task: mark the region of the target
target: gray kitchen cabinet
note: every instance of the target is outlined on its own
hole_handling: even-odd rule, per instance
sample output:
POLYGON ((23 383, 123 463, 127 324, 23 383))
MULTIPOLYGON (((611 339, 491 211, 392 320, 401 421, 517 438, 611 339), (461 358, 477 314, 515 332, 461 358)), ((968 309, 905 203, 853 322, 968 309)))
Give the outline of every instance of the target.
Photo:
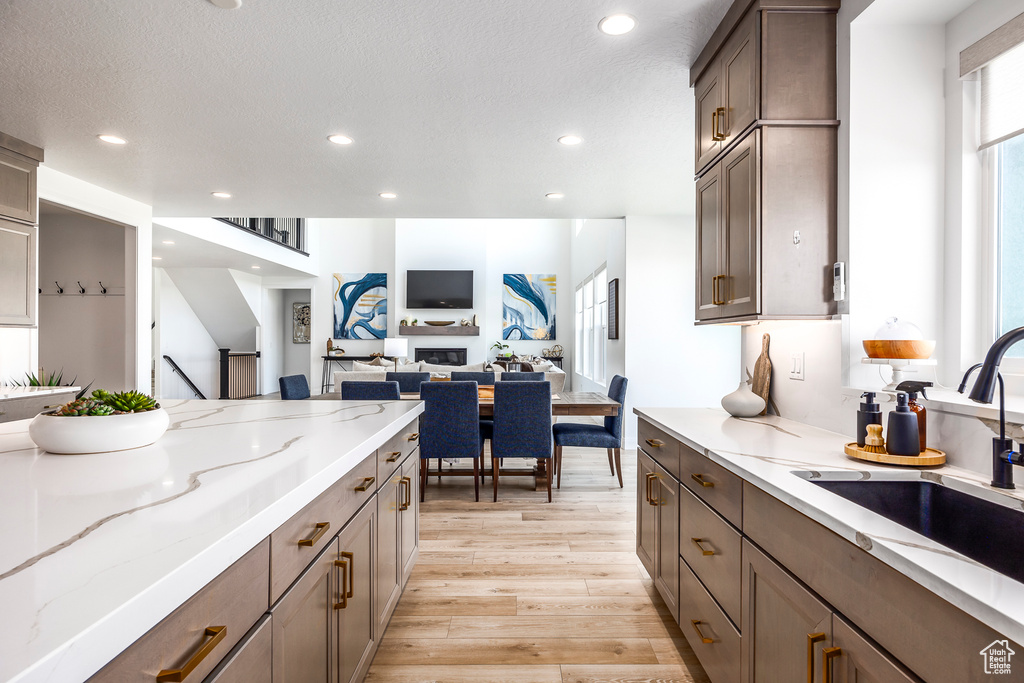
POLYGON ((642 450, 638 451, 637 553, 654 582, 656 588, 677 622, 679 611, 678 546, 679 502, 679 481, 642 450))
POLYGON ((839 683, 920 683, 920 679, 911 673, 863 635, 859 631, 840 616, 833 615, 833 634, 832 647, 824 654, 827 658, 824 663, 823 680, 839 683))
POLYGON ((37 167, 42 158, 42 150, 0 133, 0 215, 11 219, 29 224, 35 224, 37 220, 37 167))
POLYGON ((272 628, 270 615, 264 615, 235 648, 231 651, 211 674, 205 679, 203 683, 272 683, 272 628))
POLYGON ((362 680, 368 670, 378 642, 377 620, 374 611, 374 588, 376 581, 374 558, 377 529, 377 506, 372 503, 363 507, 338 535, 338 549, 334 564, 338 571, 337 597, 331 608, 337 616, 337 630, 334 640, 338 655, 337 680, 341 683, 349 683, 362 680))
POLYGON ((36 324, 37 292, 37 230, 36 226, 0 218, 0 325, 9 326, 31 326, 36 324))
POLYGON ((377 492, 377 512, 378 526, 376 557, 376 576, 377 596, 376 600, 377 622, 377 633, 382 634, 387 626, 402 591, 401 544, 401 519, 405 488, 402 469, 395 471, 377 492))
POLYGON ((399 489, 404 489, 405 500, 400 507, 400 527, 401 547, 400 552, 401 584, 402 590, 406 586, 413 570, 419 554, 419 478, 417 474, 419 463, 419 452, 415 450, 402 467, 402 478, 404 485, 400 482, 399 489))
POLYGON ((653 459, 641 450, 638 450, 637 497, 637 511, 636 550, 638 557, 650 576, 654 577, 655 571, 656 543, 656 507, 652 502, 652 480, 654 476, 655 466, 653 459))
POLYGON ((270 611, 272 622, 272 659, 273 681, 277 683, 337 683, 337 618, 333 607, 339 603, 342 580, 335 563, 338 558, 338 540, 334 539, 322 550, 270 611))

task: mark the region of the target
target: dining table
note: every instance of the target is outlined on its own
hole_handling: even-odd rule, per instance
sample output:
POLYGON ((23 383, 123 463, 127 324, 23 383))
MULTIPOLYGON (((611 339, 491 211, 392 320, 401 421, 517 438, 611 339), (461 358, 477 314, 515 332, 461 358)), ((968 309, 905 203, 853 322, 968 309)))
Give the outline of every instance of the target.
MULTIPOLYGON (((599 392, 582 392, 564 391, 552 394, 552 416, 591 416, 606 417, 618 415, 621 408, 620 403, 599 392)), ((493 417, 494 413, 493 387, 479 386, 479 416, 484 417, 493 417)), ((551 471, 544 459, 538 459, 537 467, 533 470, 536 490, 546 490, 547 479, 551 471)), ((328 392, 317 396, 312 396, 311 400, 341 400, 340 392, 328 392)), ((401 400, 420 400, 418 392, 401 393, 401 400)), ((431 471, 431 475, 439 473, 431 471)))

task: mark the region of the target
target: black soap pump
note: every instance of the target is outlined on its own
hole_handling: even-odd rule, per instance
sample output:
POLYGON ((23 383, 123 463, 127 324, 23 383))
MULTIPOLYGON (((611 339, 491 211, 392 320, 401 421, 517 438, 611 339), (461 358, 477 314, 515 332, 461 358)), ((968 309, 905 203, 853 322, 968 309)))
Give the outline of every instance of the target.
POLYGON ((905 381, 896 386, 896 391, 907 391, 909 395, 909 400, 908 405, 909 409, 917 415, 918 421, 920 448, 920 452, 925 453, 927 446, 927 413, 926 408, 917 401, 919 393, 926 399, 928 398, 925 392, 925 387, 932 387, 933 383, 929 381, 905 381))
POLYGON ((917 415, 910 410, 908 403, 908 393, 900 391, 896 393, 897 403, 896 408, 889 414, 886 444, 886 452, 892 455, 913 456, 919 456, 921 452, 917 415))
POLYGON ((882 425, 882 414, 879 405, 875 400, 875 396, 876 392, 869 392, 862 393, 861 397, 866 399, 862 403, 857 413, 857 431, 856 433, 858 446, 864 447, 867 433, 867 425, 874 424, 882 425))

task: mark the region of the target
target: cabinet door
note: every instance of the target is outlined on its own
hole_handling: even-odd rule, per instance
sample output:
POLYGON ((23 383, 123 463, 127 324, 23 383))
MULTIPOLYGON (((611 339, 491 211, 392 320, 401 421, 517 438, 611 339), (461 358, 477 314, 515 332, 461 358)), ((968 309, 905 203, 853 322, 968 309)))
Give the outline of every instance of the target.
POLYGON ((637 488, 637 512, 636 551, 638 556, 649 575, 653 577, 656 573, 655 567, 656 547, 656 503, 652 503, 654 471, 655 465, 653 459, 638 449, 637 488))
POLYGON ((829 608, 773 561, 744 538, 742 552, 743 571, 742 600, 742 680, 748 683, 777 683, 784 681, 820 680, 821 652, 832 641, 832 614, 829 608))
POLYGON ((666 470, 655 463, 655 476, 652 488, 654 493, 653 498, 657 502, 656 513, 656 545, 654 583, 677 623, 679 619, 679 490, 680 484, 666 470))
POLYGON ((831 663, 832 676, 831 683, 919 683, 919 679, 864 637, 849 624, 837 615, 833 615, 833 643, 835 659, 831 663))
POLYGON ((718 120, 719 116, 724 114, 720 84, 720 63, 716 61, 709 65, 705 72, 695 84, 695 106, 696 128, 695 151, 696 164, 695 173, 699 173, 721 151, 722 147, 717 135, 724 123, 718 120))
POLYGON ((403 475, 399 469, 390 478, 377 492, 377 515, 378 525, 376 543, 376 587, 377 595, 376 606, 378 626, 376 633, 382 635, 390 619, 401 593, 401 566, 400 561, 402 537, 400 523, 401 514, 400 509, 403 502, 405 485, 401 484, 403 475))
POLYGON ((204 683, 272 683, 272 634, 271 617, 267 614, 224 659, 214 672, 204 680, 204 683))
POLYGON ((271 610, 272 622, 273 679, 275 683, 336 683, 335 653, 336 623, 333 606, 338 599, 338 582, 334 562, 339 551, 336 538, 317 556, 271 610))
POLYGON ((722 48, 721 76, 724 101, 724 123, 719 123, 726 139, 720 144, 727 146, 757 119, 759 98, 758 37, 758 12, 750 12, 745 20, 737 27, 727 43, 722 48))
POLYGON ((37 223, 37 200, 36 185, 37 163, 15 154, 0 149, 0 214, 27 223, 37 223))
POLYGON ((37 281, 36 270, 37 227, 0 219, 0 325, 23 325, 30 326, 36 324, 37 281))
POLYGON ((375 505, 371 500, 345 527, 338 536, 339 546, 336 558, 340 564, 338 568, 339 598, 344 589, 345 596, 334 604, 334 611, 338 616, 337 641, 339 682, 344 683, 361 680, 368 668, 376 647, 375 615, 373 608, 374 566, 373 559, 377 521, 375 505))
POLYGON ((402 505, 400 518, 401 544, 400 564, 401 572, 401 585, 403 590, 408 581, 418 557, 419 547, 419 478, 417 474, 419 462, 418 451, 413 451, 412 455, 408 457, 402 468, 402 474, 405 482, 405 486, 399 485, 400 495, 404 493, 405 499, 402 505))
POLYGON ((757 147, 760 132, 755 130, 722 160, 721 179, 724 217, 722 227, 724 245, 722 271, 728 276, 719 281, 719 298, 725 301, 720 312, 723 317, 746 315, 759 312, 760 272, 759 268, 760 248, 759 223, 759 162, 757 147))
POLYGON ((696 274, 696 320, 714 319, 721 316, 718 287, 723 279, 722 275, 720 254, 721 250, 720 238, 722 221, 721 198, 721 183, 720 166, 716 166, 698 181, 696 192, 697 199, 696 214, 697 221, 696 274))

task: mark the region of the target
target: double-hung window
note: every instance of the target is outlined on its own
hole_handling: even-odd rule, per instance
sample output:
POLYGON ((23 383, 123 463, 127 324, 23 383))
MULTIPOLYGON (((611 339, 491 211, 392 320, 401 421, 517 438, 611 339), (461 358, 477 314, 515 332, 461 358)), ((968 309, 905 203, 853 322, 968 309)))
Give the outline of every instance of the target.
POLYGON ((574 366, 576 373, 601 384, 605 383, 606 377, 608 304, 607 268, 603 266, 592 275, 588 275, 577 287, 575 299, 576 329, 576 350, 574 366))

